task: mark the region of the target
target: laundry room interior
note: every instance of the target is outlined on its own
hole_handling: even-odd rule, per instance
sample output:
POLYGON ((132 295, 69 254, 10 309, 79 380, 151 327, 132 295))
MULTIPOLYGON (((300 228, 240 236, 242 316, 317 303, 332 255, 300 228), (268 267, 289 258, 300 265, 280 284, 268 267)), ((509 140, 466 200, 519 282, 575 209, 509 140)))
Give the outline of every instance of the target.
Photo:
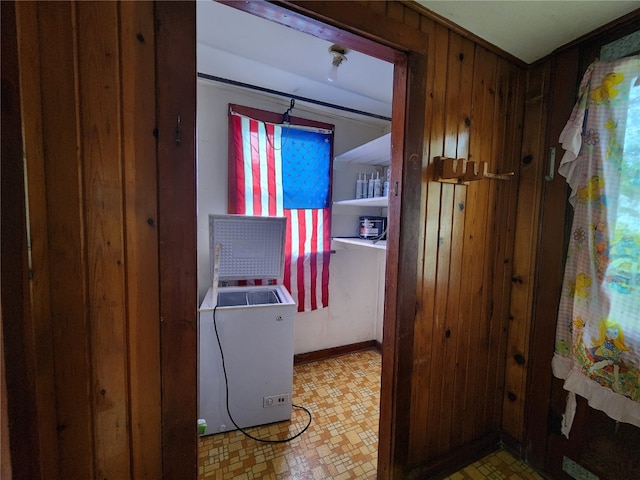
POLYGON ((356 52, 346 52, 345 59, 337 70, 337 79, 333 83, 326 78, 332 64, 331 43, 265 20, 216 2, 198 2, 198 96, 197 117, 198 139, 197 167, 198 175, 198 284, 200 302, 211 285, 209 241, 209 214, 228 214, 228 126, 229 104, 235 104, 282 114, 293 104, 290 115, 334 125, 332 186, 331 247, 329 266, 329 302, 326 308, 307 309, 296 314, 294 352, 298 355, 324 351, 329 356, 331 349, 381 348, 384 309, 385 239, 359 238, 360 218, 386 218, 386 198, 381 190, 376 197, 351 204, 347 201, 356 199, 356 185, 359 175, 384 177, 390 164, 391 146, 391 113, 393 64, 356 52), (269 47, 267 51, 237 52, 244 44, 233 39, 232 32, 238 28, 263 33, 265 39, 278 35, 280 48, 269 47), (297 77, 278 66, 278 62, 312 64, 316 70, 315 81, 297 77), (319 98, 310 98, 303 88, 312 82, 314 90, 327 93, 319 98), (251 55, 259 65, 260 77, 255 75, 248 59, 238 59, 242 55, 251 55), (312 60, 300 58, 301 53, 312 60))

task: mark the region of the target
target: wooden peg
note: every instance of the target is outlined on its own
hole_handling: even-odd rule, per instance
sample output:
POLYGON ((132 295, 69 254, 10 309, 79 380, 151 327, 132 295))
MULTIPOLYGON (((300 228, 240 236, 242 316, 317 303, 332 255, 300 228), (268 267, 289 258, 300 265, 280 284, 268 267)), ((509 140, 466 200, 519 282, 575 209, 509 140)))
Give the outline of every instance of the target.
POLYGON ((464 181, 475 181, 480 180, 484 177, 487 172, 487 162, 481 162, 467 161, 466 171, 462 179, 464 181))
POLYGON ((436 180, 447 183, 458 183, 462 182, 462 178, 465 174, 467 167, 467 161, 464 159, 456 159, 444 157, 435 157, 436 171, 436 180))
POLYGON ((484 174, 485 178, 500 180, 511 180, 511 179, 515 174, 514 172, 510 172, 508 173, 501 174, 493 173, 486 173, 484 174))

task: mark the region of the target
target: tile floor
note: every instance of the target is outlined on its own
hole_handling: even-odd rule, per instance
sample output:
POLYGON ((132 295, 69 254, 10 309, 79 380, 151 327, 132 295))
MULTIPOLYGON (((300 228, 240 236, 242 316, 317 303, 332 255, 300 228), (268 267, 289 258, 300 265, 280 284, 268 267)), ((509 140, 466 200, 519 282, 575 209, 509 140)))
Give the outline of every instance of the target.
POLYGON ((543 480, 543 477, 534 471, 533 469, 522 462, 505 450, 500 450, 491 454, 455 473, 442 480, 482 480, 486 479, 495 480, 543 480))
MULTIPOLYGON (((296 365, 294 369, 293 402, 311 411, 313 418, 308 430, 290 442, 271 444, 257 442, 236 431, 200 438, 198 465, 200 479, 229 479, 247 480, 258 479, 307 480, 376 479, 377 442, 381 357, 376 350, 367 350, 322 361, 296 365)), ((505 451, 499 451, 448 477, 447 480, 486 479, 504 480, 541 479, 535 472, 505 451)), ((260 438, 281 439, 296 435, 308 422, 307 412, 294 408, 291 421, 247 429, 251 434, 260 438)))

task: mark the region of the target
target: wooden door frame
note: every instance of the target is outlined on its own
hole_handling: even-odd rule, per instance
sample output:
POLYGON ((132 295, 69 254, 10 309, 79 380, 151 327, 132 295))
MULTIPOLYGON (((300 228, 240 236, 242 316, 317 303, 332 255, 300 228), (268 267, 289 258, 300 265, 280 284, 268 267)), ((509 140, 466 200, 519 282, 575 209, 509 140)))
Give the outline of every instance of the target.
MULTIPOLYGON (((389 217, 397 221, 390 221, 387 259, 378 468, 378 479, 400 478, 405 472, 409 446, 408 436, 411 401, 411 372, 418 249, 419 201, 422 181, 427 34, 417 29, 374 13, 368 8, 353 2, 342 3, 340 10, 326 2, 223 2, 233 7, 384 60, 394 63, 394 96, 392 110, 392 193, 389 204, 389 217), (357 20, 359 26, 350 27, 357 20)), ((189 159, 195 140, 195 98, 191 89, 197 73, 194 68, 190 79, 188 64, 180 67, 170 64, 195 47, 194 34, 185 32, 175 18, 175 8, 169 9, 156 2, 156 22, 163 30, 158 39, 158 68, 168 69, 157 75, 159 132, 173 131, 176 112, 183 111, 183 138, 189 142, 187 148, 177 148, 160 135, 158 151, 159 179, 159 219, 169 219, 169 223, 159 226, 161 315, 163 319, 162 362, 163 406, 163 472, 168 479, 193 467, 189 452, 197 452, 197 437, 178 435, 180 422, 185 432, 196 431, 190 428, 196 417, 196 390, 193 377, 197 358, 195 320, 196 312, 195 255, 195 151, 189 159), (191 272, 195 276, 189 281, 176 284, 176 278, 186 279, 191 272), (189 371, 180 377, 176 363, 189 371), (193 252, 172 257, 170 253, 185 250, 193 252), (175 325, 175 315, 183 316, 182 325, 175 325), (163 165, 167 166, 172 175, 162 175, 163 165), (184 189, 184 197, 177 196, 184 189)))

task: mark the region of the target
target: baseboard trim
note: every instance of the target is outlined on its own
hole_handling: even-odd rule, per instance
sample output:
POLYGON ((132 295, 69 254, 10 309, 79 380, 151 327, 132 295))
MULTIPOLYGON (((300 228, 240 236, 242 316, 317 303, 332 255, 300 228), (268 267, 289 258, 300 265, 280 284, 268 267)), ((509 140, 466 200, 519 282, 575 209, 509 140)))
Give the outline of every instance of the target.
POLYGON ((304 353, 294 355, 294 365, 298 365, 298 364, 326 359, 346 354, 369 349, 374 348, 381 352, 381 344, 375 340, 367 341, 340 346, 304 353))
POLYGON ((510 435, 502 431, 501 438, 501 442, 503 447, 519 459, 524 460, 525 456, 522 443, 510 435))

